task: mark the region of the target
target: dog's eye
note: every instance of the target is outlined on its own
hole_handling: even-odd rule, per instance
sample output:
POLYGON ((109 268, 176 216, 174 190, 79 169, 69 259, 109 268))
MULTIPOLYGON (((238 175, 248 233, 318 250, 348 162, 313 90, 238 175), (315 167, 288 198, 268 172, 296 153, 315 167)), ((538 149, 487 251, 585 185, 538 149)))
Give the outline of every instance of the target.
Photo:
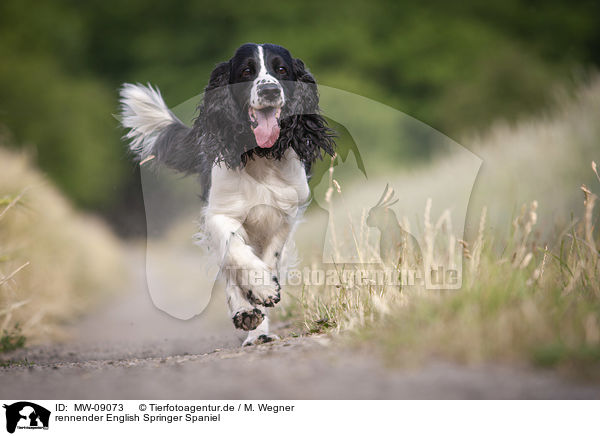
POLYGON ((245 68, 242 72, 241 74, 243 78, 249 78, 251 75, 251 69, 249 68, 245 68))
POLYGON ((277 73, 283 75, 287 73, 287 69, 285 67, 281 66, 276 69, 277 73))

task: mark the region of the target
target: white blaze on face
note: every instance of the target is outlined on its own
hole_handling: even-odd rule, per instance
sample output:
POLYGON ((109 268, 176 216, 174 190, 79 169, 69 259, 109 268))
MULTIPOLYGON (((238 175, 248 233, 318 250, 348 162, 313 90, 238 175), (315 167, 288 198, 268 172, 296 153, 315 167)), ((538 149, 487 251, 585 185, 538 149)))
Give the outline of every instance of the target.
POLYGON ((269 73, 266 64, 263 47, 258 45, 259 71, 251 89, 249 116, 252 123, 252 129, 256 139, 257 145, 262 148, 269 148, 273 146, 279 137, 280 129, 278 121, 284 101, 284 92, 278 80, 269 73), (260 87, 268 84, 276 84, 280 90, 280 97, 275 106, 272 102, 268 102, 258 95, 258 91, 260 87))
POLYGON ((285 98, 283 94, 283 90, 279 81, 268 72, 263 47, 259 45, 257 48, 258 50, 258 56, 259 72, 253 83, 250 99, 250 106, 256 109, 260 109, 266 106, 272 106, 272 104, 267 104, 258 94, 258 90, 261 85, 270 84, 274 84, 278 86, 281 92, 281 103, 277 106, 283 106, 285 98))

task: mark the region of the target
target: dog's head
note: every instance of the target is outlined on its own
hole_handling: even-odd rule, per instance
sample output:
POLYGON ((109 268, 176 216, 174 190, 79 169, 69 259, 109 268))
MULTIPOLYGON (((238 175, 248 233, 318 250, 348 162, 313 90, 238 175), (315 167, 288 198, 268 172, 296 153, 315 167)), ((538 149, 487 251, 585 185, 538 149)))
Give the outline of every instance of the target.
POLYGON ((300 59, 293 58, 288 49, 272 44, 245 44, 240 47, 229 61, 218 64, 211 74, 195 125, 206 146, 213 149, 216 160, 225 162, 230 167, 238 166, 254 156, 280 159, 287 148, 292 147, 301 159, 308 165, 321 156, 322 150, 333 155, 333 132, 328 128, 325 120, 319 113, 319 100, 314 77, 309 73, 300 59))
POLYGON ((230 84, 245 84, 246 86, 235 85, 232 89, 238 107, 247 108, 250 125, 259 148, 270 148, 274 146, 280 134, 279 122, 281 115, 282 109, 286 101, 286 93, 289 100, 294 91, 289 81, 295 81, 296 77, 293 60, 289 52, 284 48, 273 45, 260 45, 246 44, 238 49, 235 55, 230 62, 230 84))

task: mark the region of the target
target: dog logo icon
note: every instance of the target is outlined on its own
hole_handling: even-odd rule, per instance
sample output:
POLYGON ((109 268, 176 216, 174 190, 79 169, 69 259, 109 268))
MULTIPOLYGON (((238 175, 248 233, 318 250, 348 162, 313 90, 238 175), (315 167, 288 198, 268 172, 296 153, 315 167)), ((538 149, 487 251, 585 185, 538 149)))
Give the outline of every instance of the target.
POLYGON ((2 405, 6 410, 6 428, 9 433, 14 433, 16 429, 48 429, 51 412, 45 408, 34 403, 22 401, 7 405, 2 405))

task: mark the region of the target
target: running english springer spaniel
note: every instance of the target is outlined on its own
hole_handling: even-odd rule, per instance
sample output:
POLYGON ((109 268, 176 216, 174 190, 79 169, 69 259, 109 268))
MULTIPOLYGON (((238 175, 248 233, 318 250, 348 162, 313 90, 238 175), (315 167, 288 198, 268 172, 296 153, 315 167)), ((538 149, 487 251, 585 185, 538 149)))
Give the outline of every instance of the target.
POLYGON ((315 80, 300 59, 293 58, 287 49, 273 44, 243 44, 229 61, 218 64, 212 72, 192 127, 185 126, 167 107, 157 89, 140 85, 126 84, 121 89, 122 124, 129 131, 126 135, 135 158, 142 163, 151 159, 187 174, 198 174, 204 202, 201 232, 220 261, 221 271, 225 278, 228 308, 235 327, 249 332, 243 346, 271 341, 277 337, 269 334, 267 309, 280 301, 279 275, 286 245, 310 198, 308 180, 311 164, 325 152, 334 156, 334 133, 319 112, 319 100, 315 80))

